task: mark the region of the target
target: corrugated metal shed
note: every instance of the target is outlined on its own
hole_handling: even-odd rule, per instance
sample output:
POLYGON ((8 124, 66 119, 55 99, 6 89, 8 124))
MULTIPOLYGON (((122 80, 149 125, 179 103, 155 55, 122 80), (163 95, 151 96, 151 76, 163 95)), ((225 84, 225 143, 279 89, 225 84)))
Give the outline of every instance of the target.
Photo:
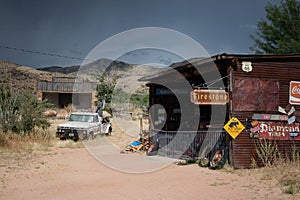
MULTIPOLYGON (((242 124, 246 126, 247 119, 252 119, 253 114, 278 114, 278 105, 285 108, 289 102, 289 87, 290 81, 300 81, 300 54, 284 55, 248 55, 226 54, 221 54, 213 56, 209 59, 193 59, 192 62, 184 62, 169 66, 172 70, 167 70, 161 73, 142 78, 141 81, 149 81, 148 85, 150 88, 150 106, 162 102, 170 107, 173 103, 167 102, 167 98, 155 96, 155 89, 160 86, 150 82, 157 82, 164 83, 183 78, 174 73, 174 69, 178 72, 193 85, 206 84, 202 76, 211 73, 219 72, 223 78, 224 84, 230 96, 230 100, 227 105, 227 114, 224 120, 227 121, 232 117, 238 118, 242 124), (251 62, 253 68, 249 71, 243 69, 242 64, 244 61, 251 62)), ((236 168, 248 168, 252 166, 252 160, 255 159, 259 166, 262 164, 258 158, 255 144, 260 140, 255 138, 250 138, 250 130, 245 130, 234 139, 226 140, 226 144, 229 148, 229 160, 231 165, 236 168)), ((276 140, 281 156, 290 155, 292 146, 295 145, 300 151, 300 140, 276 140)), ((300 111, 300 106, 294 105, 295 109, 300 111)))

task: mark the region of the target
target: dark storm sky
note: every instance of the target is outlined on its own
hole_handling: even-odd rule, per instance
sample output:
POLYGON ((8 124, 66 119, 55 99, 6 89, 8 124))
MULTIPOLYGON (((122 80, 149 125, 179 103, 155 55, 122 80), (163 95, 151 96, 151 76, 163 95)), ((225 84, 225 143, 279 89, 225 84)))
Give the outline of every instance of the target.
MULTIPOLYGON (((268 2, 278 4, 280 0, 208 0, 192 0, 188 1, 154 0, 97 0, 76 1, 66 0, 0 0, 0 45, 3 46, 61 55, 65 56, 85 58, 90 51, 98 44, 111 36, 130 29, 144 27, 162 27, 178 31, 194 39, 200 44, 212 55, 225 52, 230 53, 248 53, 252 42, 249 38, 250 34, 255 32, 258 21, 265 17, 265 7, 268 2)), ((0 60, 9 60, 24 65, 36 67, 55 65, 67 66, 80 63, 82 61, 18 51, 0 47, 0 60)))

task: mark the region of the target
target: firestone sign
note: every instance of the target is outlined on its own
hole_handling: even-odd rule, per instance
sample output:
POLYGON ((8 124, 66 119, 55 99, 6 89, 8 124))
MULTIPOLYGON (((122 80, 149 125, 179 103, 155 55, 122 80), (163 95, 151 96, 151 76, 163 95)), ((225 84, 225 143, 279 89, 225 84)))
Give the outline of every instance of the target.
POLYGON ((295 105, 300 105, 300 81, 292 81, 290 82, 289 95, 289 103, 295 105))
POLYGON ((210 90, 196 89, 191 92, 191 101, 196 104, 209 105, 224 105, 229 102, 229 99, 228 94, 226 91, 222 90, 210 90))

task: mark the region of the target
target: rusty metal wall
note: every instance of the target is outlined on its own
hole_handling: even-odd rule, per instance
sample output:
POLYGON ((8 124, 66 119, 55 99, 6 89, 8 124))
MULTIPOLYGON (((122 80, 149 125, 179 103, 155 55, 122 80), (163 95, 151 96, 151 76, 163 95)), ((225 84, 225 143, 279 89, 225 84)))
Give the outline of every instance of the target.
MULTIPOLYGON (((289 101, 289 84, 291 80, 300 81, 300 60, 295 61, 287 60, 278 60, 274 59, 273 61, 263 62, 260 60, 251 59, 252 65, 253 68, 251 72, 246 72, 242 71, 241 60, 239 60, 236 70, 232 70, 232 78, 236 77, 241 78, 256 78, 268 80, 275 80, 279 82, 279 105, 285 108, 289 101)), ((236 168, 247 168, 251 167, 253 157, 257 162, 260 167, 262 164, 258 158, 256 151, 255 143, 258 142, 258 139, 254 139, 249 137, 249 131, 244 130, 238 137, 230 142, 230 160, 232 165, 236 168)), ((292 152, 291 148, 294 144, 300 151, 300 141, 287 141, 277 141, 278 148, 282 156, 288 155, 292 152)), ((246 119, 252 117, 253 113, 265 113, 263 114, 279 113, 274 111, 272 112, 267 112, 259 111, 255 112, 243 111, 235 111, 232 108, 230 112, 230 117, 237 117, 245 126, 246 122, 246 119)), ((300 106, 293 106, 299 110, 300 106)), ((234 108, 235 104, 231 106, 234 108)), ((256 98, 254 95, 252 98, 256 98)))

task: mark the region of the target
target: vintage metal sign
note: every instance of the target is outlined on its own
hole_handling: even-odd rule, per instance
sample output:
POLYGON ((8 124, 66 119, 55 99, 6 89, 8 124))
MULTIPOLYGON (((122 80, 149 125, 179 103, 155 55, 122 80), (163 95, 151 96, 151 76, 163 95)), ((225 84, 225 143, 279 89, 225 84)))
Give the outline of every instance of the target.
POLYGON ((233 117, 225 124, 224 128, 233 139, 235 139, 245 128, 245 127, 237 118, 233 117))
POLYGON ((289 103, 295 105, 300 105, 300 81, 292 81, 290 82, 289 95, 289 103))
POLYGON ((287 121, 288 119, 288 115, 271 114, 258 114, 254 113, 252 117, 253 120, 272 120, 277 121, 275 120, 280 121, 287 121))
POLYGON ((258 128, 259 137, 262 138, 273 140, 300 140, 300 124, 298 123, 293 123, 291 124, 279 122, 259 122, 257 126, 259 129, 258 128))
POLYGON ((208 90, 200 89, 196 89, 191 92, 191 101, 196 104, 203 105, 224 105, 229 102, 229 98, 228 93, 224 90, 208 90))
POLYGON ((252 70, 252 63, 248 61, 243 61, 242 64, 242 70, 246 72, 251 72, 252 70))

